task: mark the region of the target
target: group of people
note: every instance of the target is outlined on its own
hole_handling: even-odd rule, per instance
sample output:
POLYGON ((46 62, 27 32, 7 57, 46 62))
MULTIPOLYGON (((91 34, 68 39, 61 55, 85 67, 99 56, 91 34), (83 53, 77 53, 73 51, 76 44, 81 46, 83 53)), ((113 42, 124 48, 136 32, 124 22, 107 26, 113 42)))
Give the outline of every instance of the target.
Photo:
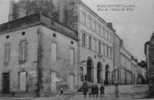
POLYGON ((85 80, 85 82, 83 82, 83 84, 82 88, 84 97, 87 97, 87 95, 92 96, 98 97, 97 96, 99 95, 104 96, 104 92, 105 94, 104 90, 105 91, 104 85, 101 85, 99 88, 98 85, 95 84, 95 85, 88 86, 88 84, 85 80), (89 90, 90 90, 90 91, 89 92, 89 90))

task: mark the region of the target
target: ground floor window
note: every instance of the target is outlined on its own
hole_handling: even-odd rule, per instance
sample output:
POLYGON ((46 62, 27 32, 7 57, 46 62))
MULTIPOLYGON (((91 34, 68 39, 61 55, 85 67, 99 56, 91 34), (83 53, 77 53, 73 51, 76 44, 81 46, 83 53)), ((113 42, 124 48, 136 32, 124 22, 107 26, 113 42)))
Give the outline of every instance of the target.
POLYGON ((27 81, 27 73, 25 72, 20 72, 19 75, 19 87, 20 91, 26 91, 27 81))
POLYGON ((71 75, 71 73, 68 77, 68 83, 69 89, 72 89, 70 90, 74 89, 74 85, 75 81, 74 75, 71 75))
POLYGON ((56 91, 56 72, 51 72, 51 91, 56 91))
POLYGON ((6 72, 2 73, 2 92, 5 93, 9 93, 10 91, 10 73, 9 72, 6 72))

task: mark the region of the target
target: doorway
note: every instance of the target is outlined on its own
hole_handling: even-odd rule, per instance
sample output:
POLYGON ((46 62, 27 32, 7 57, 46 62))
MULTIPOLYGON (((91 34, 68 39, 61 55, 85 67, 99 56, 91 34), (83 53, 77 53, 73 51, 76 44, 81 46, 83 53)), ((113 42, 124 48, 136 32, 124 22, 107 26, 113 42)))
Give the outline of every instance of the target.
POLYGON ((8 94, 10 91, 10 73, 8 72, 4 72, 6 73, 2 73, 2 91, 4 94, 8 94))

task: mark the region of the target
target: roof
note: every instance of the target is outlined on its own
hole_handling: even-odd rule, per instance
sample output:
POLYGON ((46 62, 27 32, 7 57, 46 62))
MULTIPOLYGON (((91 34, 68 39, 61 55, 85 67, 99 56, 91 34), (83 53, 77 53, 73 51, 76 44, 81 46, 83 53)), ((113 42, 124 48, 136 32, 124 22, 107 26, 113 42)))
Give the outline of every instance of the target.
POLYGON ((71 29, 72 28, 67 27, 62 24, 55 21, 50 17, 47 16, 43 14, 35 14, 21 18, 5 23, 1 24, 0 27, 0 35, 3 34, 7 33, 9 31, 13 31, 15 29, 19 29, 23 27, 29 27, 33 25, 43 25, 53 30, 61 33, 64 34, 64 35, 74 39, 77 40, 77 33, 76 31, 71 29))

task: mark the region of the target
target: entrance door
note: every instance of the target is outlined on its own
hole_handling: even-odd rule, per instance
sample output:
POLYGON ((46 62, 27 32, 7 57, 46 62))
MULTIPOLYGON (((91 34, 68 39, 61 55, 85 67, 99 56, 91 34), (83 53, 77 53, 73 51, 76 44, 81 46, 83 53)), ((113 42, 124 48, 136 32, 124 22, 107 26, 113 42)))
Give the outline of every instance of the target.
POLYGON ((73 90, 74 88, 74 75, 69 75, 68 79, 68 83, 70 90, 73 90))
POLYGON ((24 91, 22 92, 26 91, 26 72, 20 72, 20 91, 24 91))
POLYGON ((2 92, 7 94, 8 93, 10 92, 10 76, 9 72, 5 72, 7 73, 3 73, 2 76, 2 92))

